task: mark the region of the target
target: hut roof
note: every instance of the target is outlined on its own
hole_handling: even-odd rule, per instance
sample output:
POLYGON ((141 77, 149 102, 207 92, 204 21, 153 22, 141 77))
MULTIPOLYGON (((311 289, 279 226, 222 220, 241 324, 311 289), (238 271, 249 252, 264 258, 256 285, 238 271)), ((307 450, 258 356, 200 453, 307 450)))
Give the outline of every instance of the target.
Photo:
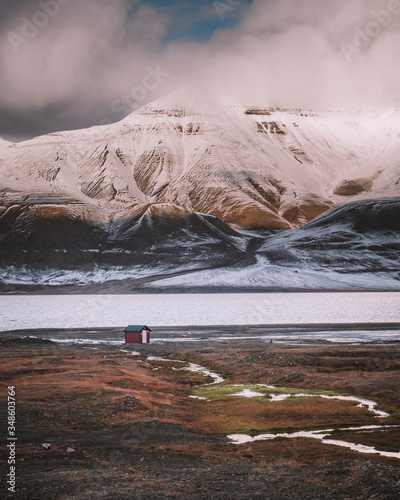
POLYGON ((145 325, 129 325, 129 326, 125 328, 124 332, 139 332, 143 330, 143 329, 147 329, 147 330, 151 331, 151 329, 145 325))

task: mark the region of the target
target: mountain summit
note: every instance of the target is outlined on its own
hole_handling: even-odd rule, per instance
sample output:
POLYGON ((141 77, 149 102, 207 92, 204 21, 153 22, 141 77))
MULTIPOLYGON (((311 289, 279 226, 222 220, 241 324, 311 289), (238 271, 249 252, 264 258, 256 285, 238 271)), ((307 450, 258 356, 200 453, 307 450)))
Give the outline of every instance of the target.
MULTIPOLYGON (((398 152, 400 148, 400 116, 398 112, 376 113, 316 112, 301 110, 220 105, 206 100, 201 103, 175 95, 145 106, 118 123, 76 131, 54 133, 16 144, 0 140, 0 239, 1 243, 0 262, 7 276, 26 265, 29 272, 38 268, 93 270, 94 266, 120 266, 120 275, 128 266, 137 278, 139 266, 151 266, 151 273, 173 269, 177 272, 254 261, 256 248, 261 246, 265 231, 289 230, 299 228, 333 207, 344 203, 400 196, 400 178, 398 152)), ((264 255, 271 261, 286 262, 285 251, 266 250, 264 255)))
POLYGON ((89 218, 104 220, 129 217, 131 213, 149 204, 172 203, 186 210, 213 215, 228 223, 243 227, 271 229, 286 229, 301 226, 336 204, 357 199, 400 195, 400 179, 398 158, 400 118, 398 112, 383 114, 370 113, 312 112, 301 110, 263 109, 188 103, 186 99, 169 97, 144 107, 115 124, 76 131, 51 134, 18 144, 0 142, 0 175, 2 188, 0 202, 4 208, 14 203, 79 204, 84 206, 89 218))

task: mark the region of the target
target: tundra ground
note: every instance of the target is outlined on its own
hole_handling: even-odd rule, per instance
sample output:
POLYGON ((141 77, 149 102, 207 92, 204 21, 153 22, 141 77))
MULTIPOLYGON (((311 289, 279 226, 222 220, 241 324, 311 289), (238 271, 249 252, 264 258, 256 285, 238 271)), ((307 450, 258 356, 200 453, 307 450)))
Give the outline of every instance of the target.
MULTIPOLYGON (((17 492, 8 497, 20 500, 107 499, 282 499, 394 499, 400 496, 400 459, 360 453, 307 438, 286 439, 281 438, 238 445, 232 444, 227 437, 231 433, 287 432, 379 424, 400 425, 400 344, 318 345, 269 344, 256 339, 196 344, 190 350, 183 344, 152 344, 148 346, 60 345, 47 340, 22 338, 15 335, 1 334, 1 364, 2 408, 7 398, 7 387, 15 386, 17 405, 17 492), (306 392, 352 395, 376 401, 379 409, 390 414, 384 419, 350 401, 301 397, 272 402, 265 398, 231 397, 223 386, 254 387, 257 383, 306 392), (214 380, 200 373, 186 370, 186 362, 197 363, 223 376, 224 383, 206 386, 214 380), (209 402, 190 396, 208 396, 209 402)), ((374 447, 382 451, 400 452, 400 430, 394 427, 372 431, 335 431, 334 438, 374 447)), ((3 490, 6 494, 7 451, 2 456, 3 490)))

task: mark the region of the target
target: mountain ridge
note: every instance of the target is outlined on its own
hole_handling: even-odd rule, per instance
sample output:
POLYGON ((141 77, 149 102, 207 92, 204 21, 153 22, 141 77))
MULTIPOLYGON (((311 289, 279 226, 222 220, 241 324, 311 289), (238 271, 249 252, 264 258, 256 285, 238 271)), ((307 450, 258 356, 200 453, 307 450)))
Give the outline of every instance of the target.
POLYGON ((0 144, 0 176, 2 183, 0 204, 6 206, 12 201, 18 203, 21 197, 66 197, 103 210, 103 220, 123 216, 131 210, 150 203, 172 203, 190 211, 211 214, 228 223, 244 227, 270 229, 288 229, 301 226, 340 202, 400 194, 397 152, 400 142, 398 131, 399 115, 395 112, 384 115, 369 113, 317 113, 274 109, 243 108, 228 106, 189 114, 181 107, 164 109, 162 101, 144 107, 115 124, 76 131, 49 134, 18 144, 0 144))
POLYGON ((387 226, 384 198, 390 198, 398 207, 400 192, 400 126, 398 112, 376 113, 317 112, 256 107, 175 105, 171 99, 147 105, 116 124, 75 131, 54 133, 17 144, 0 141, 0 281, 6 288, 14 284, 46 286, 131 281, 133 290, 149 281, 159 285, 196 289, 193 279, 210 288, 299 288, 350 287, 352 272, 359 287, 398 289, 398 227, 387 226), (365 238, 359 232, 364 215, 371 212, 371 225, 364 227, 365 238), (355 225, 349 228, 340 219, 346 212, 355 225), (333 276, 328 273, 329 266, 336 269, 333 276), (359 215, 353 203, 360 203, 359 215), (363 252, 369 255, 363 265, 363 252))

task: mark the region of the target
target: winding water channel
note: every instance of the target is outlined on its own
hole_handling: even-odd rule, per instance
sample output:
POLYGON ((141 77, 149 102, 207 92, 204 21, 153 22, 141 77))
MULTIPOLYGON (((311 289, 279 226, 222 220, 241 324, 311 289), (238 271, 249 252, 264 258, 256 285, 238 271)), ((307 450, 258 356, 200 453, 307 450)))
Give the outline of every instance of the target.
MULTIPOLYGON (((278 438, 308 438, 318 440, 325 444, 344 447, 357 452, 367 454, 377 454, 381 456, 400 459, 400 452, 390 452, 378 450, 374 447, 354 443, 342 440, 331 439, 332 433, 337 430, 342 431, 357 431, 386 430, 400 427, 399 425, 369 425, 367 426, 343 427, 336 429, 325 429, 309 431, 299 431, 291 433, 270 433, 260 434, 253 437, 245 434, 231 434, 227 436, 230 442, 237 445, 264 440, 270 440, 278 438)), ((389 414, 376 408, 377 402, 355 396, 345 395, 321 395, 302 393, 294 393, 276 394, 270 393, 271 397, 267 404, 276 401, 281 401, 293 397, 320 397, 326 399, 332 399, 348 401, 352 401, 358 403, 357 407, 367 407, 370 412, 374 413, 376 418, 387 418, 389 414)), ((176 370, 186 370, 201 373, 205 376, 211 377, 213 381, 210 385, 221 384, 225 379, 219 374, 211 371, 203 366, 179 360, 166 359, 158 357, 150 356, 146 358, 150 361, 155 361, 186 364, 181 368, 172 368, 176 370)), ((242 386, 238 385, 238 392, 228 395, 238 397, 260 397, 265 395, 260 392, 252 391, 248 389, 239 390, 242 386)), ((276 387, 271 385, 255 384, 261 388, 276 389, 276 387)), ((206 398, 191 395, 189 397, 206 401, 210 401, 206 398)))

